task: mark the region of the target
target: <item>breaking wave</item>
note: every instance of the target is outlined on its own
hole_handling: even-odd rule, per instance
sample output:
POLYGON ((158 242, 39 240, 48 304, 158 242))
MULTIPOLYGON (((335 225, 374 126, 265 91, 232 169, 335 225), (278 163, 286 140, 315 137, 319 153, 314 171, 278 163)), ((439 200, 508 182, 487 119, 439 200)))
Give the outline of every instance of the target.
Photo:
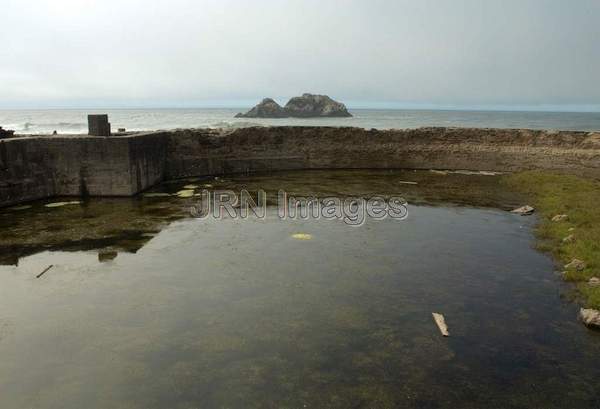
POLYGON ((26 122, 24 123, 15 125, 11 128, 18 132, 31 133, 41 132, 45 133, 54 131, 66 133, 73 132, 79 132, 88 128, 86 123, 57 122, 55 123, 42 123, 26 122))
POLYGON ((210 125, 211 128, 234 129, 240 128, 255 127, 259 127, 264 126, 263 124, 255 122, 247 121, 240 121, 232 122, 224 121, 220 121, 210 125))

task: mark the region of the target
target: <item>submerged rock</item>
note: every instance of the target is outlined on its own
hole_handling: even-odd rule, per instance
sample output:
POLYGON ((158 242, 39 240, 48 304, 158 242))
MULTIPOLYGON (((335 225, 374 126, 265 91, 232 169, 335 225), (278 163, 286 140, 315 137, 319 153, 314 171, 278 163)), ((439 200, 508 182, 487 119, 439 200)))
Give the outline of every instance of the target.
POLYGON ((270 98, 264 98, 261 102, 246 113, 239 113, 234 117, 239 118, 284 118, 289 116, 285 110, 276 102, 270 98))
POLYGON ((99 262, 106 262, 114 260, 118 256, 118 252, 113 250, 104 249, 99 251, 98 256, 99 262))
POLYGON ((587 309, 581 308, 579 315, 580 320, 587 326, 590 327, 600 328, 600 311, 592 309, 587 309))
POLYGON ((257 105, 245 114, 241 113, 236 114, 236 118, 282 118, 293 117, 300 118, 323 117, 350 117, 352 116, 347 110, 344 104, 336 101, 325 95, 316 95, 306 93, 299 97, 295 97, 289 100, 285 107, 281 107, 277 102, 270 98, 265 98, 257 105))
POLYGON ((297 240, 310 240, 312 239, 312 235, 311 234, 301 233, 295 233, 297 234, 293 234, 292 237, 293 238, 297 240))

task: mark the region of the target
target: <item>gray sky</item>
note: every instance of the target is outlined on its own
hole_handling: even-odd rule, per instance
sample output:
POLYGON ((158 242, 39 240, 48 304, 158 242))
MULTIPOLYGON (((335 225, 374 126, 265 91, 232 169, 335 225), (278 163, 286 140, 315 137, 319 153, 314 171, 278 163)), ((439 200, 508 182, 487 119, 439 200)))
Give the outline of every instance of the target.
POLYGON ((269 95, 281 101, 303 92, 325 93, 354 107, 496 107, 600 110, 600 0, 590 0, 240 0, 1 0, 0 47, 1 108, 33 107, 244 106, 269 95))

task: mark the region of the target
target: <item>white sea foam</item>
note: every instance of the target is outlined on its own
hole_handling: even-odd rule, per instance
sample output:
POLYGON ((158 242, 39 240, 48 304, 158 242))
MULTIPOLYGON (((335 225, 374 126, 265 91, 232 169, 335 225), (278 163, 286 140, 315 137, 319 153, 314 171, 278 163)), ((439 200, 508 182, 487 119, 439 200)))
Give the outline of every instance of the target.
POLYGON ((225 128, 230 129, 242 127, 287 125, 294 126, 351 126, 369 129, 412 128, 427 126, 448 126, 580 130, 600 130, 600 113, 503 112, 447 111, 373 110, 352 110, 353 118, 320 118, 300 119, 296 118, 274 119, 235 119, 235 114, 246 109, 188 109, 98 110, 0 110, 0 126, 17 131, 17 133, 50 134, 55 130, 60 134, 75 134, 87 132, 87 115, 95 113, 108 113, 113 130, 124 128, 130 131, 140 131, 182 128, 225 128))

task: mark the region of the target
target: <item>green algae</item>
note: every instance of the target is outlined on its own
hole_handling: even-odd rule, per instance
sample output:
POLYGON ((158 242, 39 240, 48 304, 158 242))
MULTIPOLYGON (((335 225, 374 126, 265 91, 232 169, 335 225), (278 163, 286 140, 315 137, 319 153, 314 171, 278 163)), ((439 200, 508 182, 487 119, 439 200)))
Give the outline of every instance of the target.
POLYGON ((530 171, 506 176, 503 181, 508 187, 524 194, 536 208, 540 216, 540 222, 536 229, 536 234, 539 240, 538 249, 552 253, 560 265, 559 270, 565 270, 563 266, 575 259, 583 260, 587 266, 579 271, 572 268, 563 273, 564 280, 576 283, 585 305, 590 308, 600 309, 600 288, 587 285, 587 281, 593 277, 600 277, 600 212, 597 207, 600 202, 600 181, 575 176, 550 172, 530 171), (567 219, 559 221, 552 221, 553 216, 567 214, 567 219), (565 238, 572 235, 574 239, 565 241, 565 238))

